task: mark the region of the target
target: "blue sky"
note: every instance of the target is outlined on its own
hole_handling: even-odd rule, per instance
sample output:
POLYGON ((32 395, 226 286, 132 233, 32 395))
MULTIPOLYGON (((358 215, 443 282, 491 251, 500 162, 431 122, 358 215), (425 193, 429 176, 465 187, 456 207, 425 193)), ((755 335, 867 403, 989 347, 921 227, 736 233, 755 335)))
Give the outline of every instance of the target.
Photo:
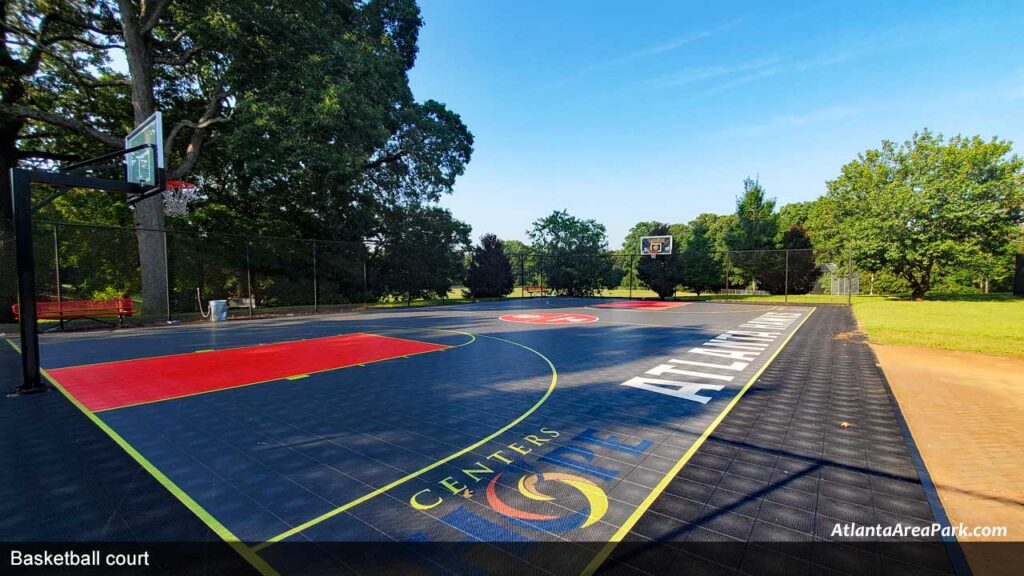
POLYGON ((923 126, 946 134, 961 133, 1011 139, 1018 153, 1024 152, 1024 18, 1020 2, 664 2, 420 0, 424 19, 418 60, 410 78, 417 100, 438 99, 460 114, 477 140, 469 168, 442 204, 473 227, 474 238, 486 232, 521 241, 532 221, 559 209, 606 224, 610 246, 618 247, 629 228, 640 220, 687 222, 701 212, 730 213, 745 176, 757 177, 780 204, 817 198, 844 164, 885 139, 903 141, 923 126))

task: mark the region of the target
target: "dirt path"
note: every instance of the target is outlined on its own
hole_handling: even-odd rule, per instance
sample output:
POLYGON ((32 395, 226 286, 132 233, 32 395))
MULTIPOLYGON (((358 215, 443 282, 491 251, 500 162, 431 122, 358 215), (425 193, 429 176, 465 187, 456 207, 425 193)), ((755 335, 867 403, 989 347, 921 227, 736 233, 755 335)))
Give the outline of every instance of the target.
MULTIPOLYGON (((994 541, 1024 541, 1024 361, 964 352, 953 352, 902 346, 872 345, 906 419, 952 524, 961 522, 969 526, 1007 526, 1007 538, 961 537, 961 542, 994 541)), ((964 549, 973 572, 980 575, 1020 573, 1005 554, 1009 547, 966 545, 964 549)))

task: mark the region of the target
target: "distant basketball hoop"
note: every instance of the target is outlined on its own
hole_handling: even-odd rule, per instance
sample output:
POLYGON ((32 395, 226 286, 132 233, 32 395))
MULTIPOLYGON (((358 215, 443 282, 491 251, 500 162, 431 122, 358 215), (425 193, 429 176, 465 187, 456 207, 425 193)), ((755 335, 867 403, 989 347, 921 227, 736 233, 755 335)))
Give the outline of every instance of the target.
POLYGON ((641 238, 641 255, 655 258, 660 255, 672 255, 672 235, 660 235, 658 236, 645 236, 641 238))
POLYGON ((187 214, 188 204, 198 198, 199 187, 194 184, 177 180, 166 180, 163 194, 165 214, 172 216, 183 216, 187 214))

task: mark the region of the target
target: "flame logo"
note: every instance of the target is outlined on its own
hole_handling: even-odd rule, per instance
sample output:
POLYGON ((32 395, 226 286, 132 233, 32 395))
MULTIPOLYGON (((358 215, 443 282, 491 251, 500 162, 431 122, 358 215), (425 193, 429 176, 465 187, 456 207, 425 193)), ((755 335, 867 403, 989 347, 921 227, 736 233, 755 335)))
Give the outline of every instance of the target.
POLYGON ((526 474, 518 480, 518 491, 527 498, 536 501, 552 501, 554 497, 545 494, 538 489, 537 482, 560 482, 577 490, 587 501, 586 509, 571 513, 567 516, 557 516, 531 512, 513 507, 499 499, 496 489, 497 483, 502 474, 498 473, 490 482, 486 491, 487 503, 497 512, 529 527, 552 531, 564 531, 591 526, 603 517, 608 508, 608 499, 603 490, 590 480, 572 474, 558 473, 526 474))

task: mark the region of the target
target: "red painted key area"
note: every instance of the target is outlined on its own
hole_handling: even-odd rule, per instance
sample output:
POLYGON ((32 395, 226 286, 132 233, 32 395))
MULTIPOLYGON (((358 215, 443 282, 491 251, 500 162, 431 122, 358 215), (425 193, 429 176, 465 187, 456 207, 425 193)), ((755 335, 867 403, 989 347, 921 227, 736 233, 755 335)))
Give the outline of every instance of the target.
POLYGON ((89 410, 97 411, 249 385, 448 348, 443 345, 361 333, 281 343, 164 356, 54 369, 47 372, 89 410))

